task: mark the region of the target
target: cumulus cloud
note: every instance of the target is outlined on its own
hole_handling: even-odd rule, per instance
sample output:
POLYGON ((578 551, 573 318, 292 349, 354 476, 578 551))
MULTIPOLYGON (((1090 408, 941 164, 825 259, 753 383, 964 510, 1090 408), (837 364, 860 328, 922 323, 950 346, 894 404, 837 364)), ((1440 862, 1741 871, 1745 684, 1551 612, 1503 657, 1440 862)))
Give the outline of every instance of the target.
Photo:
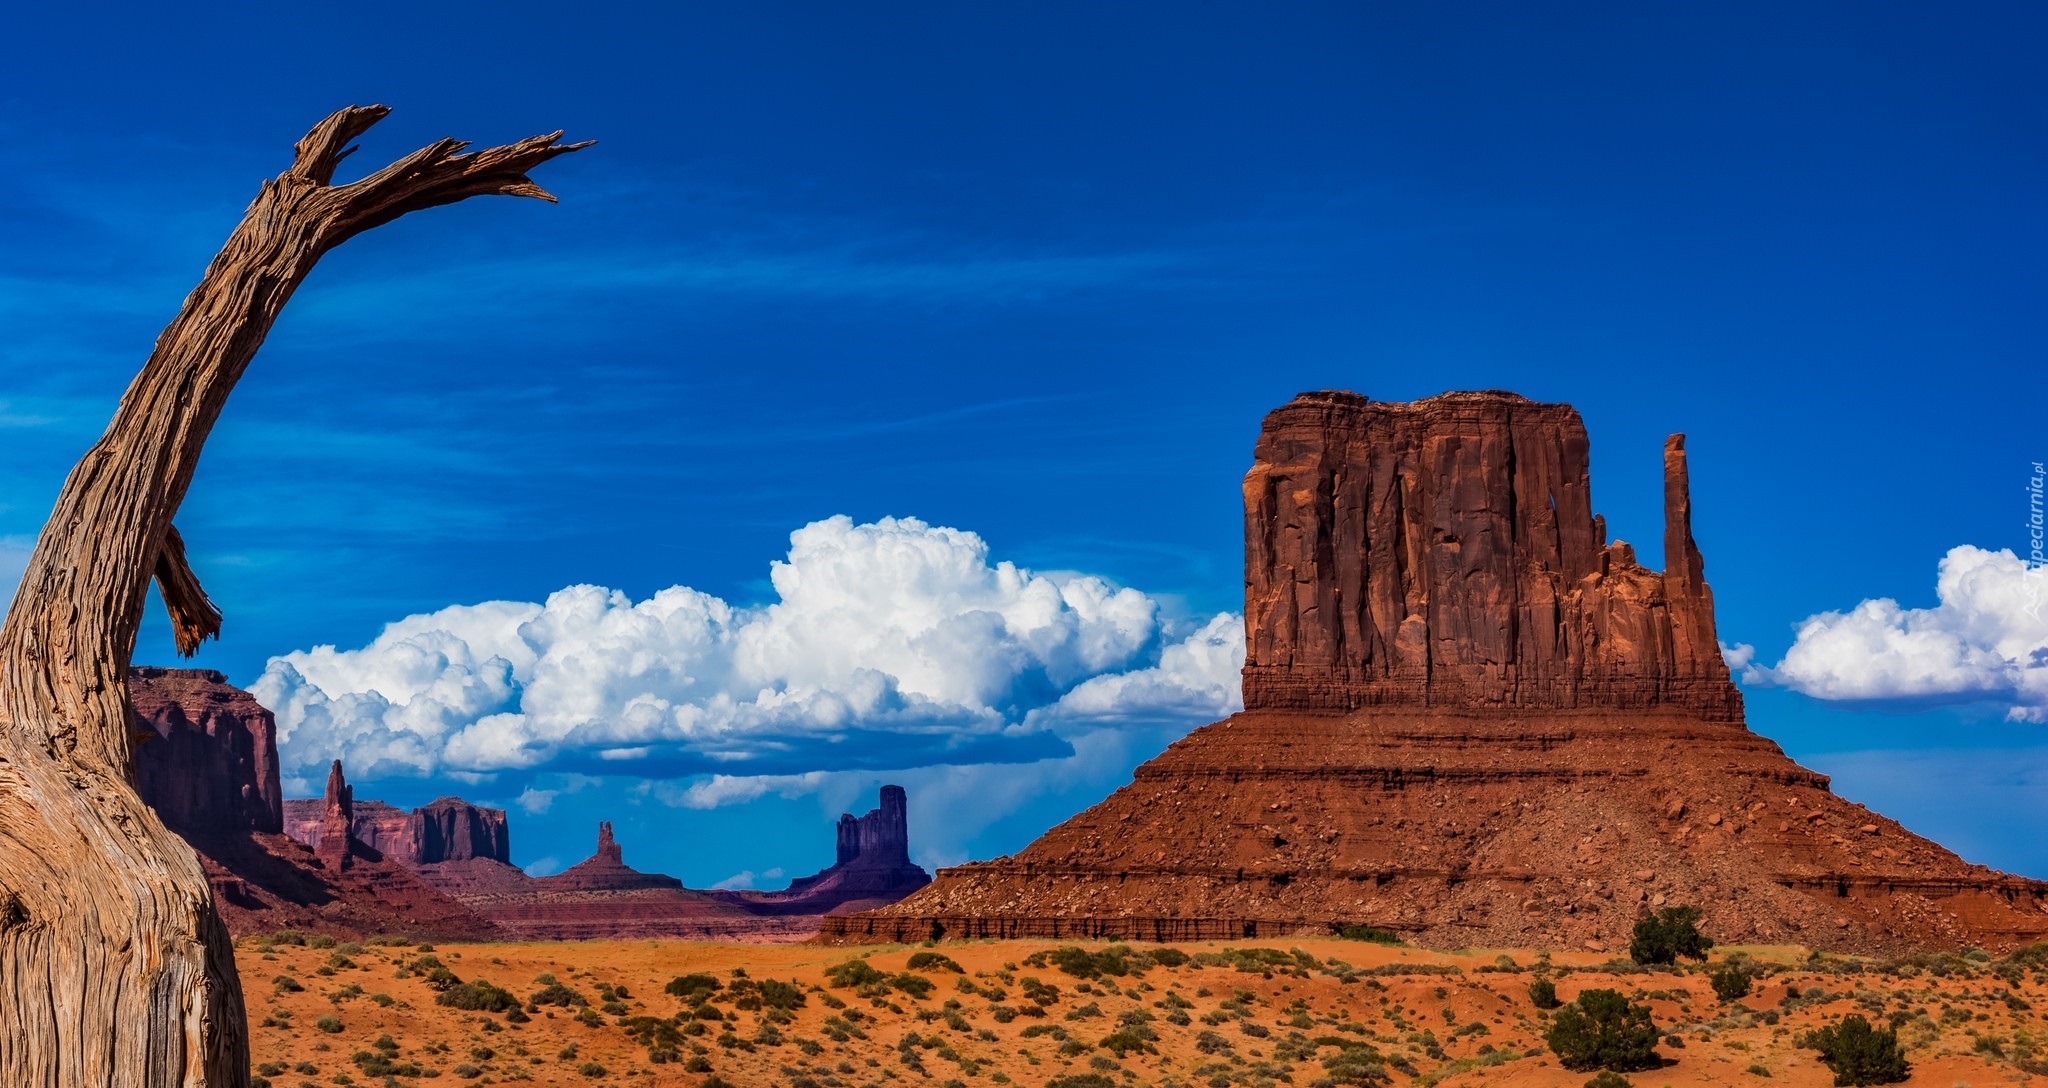
POLYGON ((1966 545, 1951 549, 1940 562, 1936 586, 1938 603, 1932 608, 1905 608, 1890 598, 1867 599, 1849 611, 1821 613, 1800 623, 1794 644, 1775 667, 1752 665, 1747 646, 1739 646, 1745 681, 1782 685, 1819 699, 1872 703, 1892 702, 1925 705, 1987 701, 2007 703, 2009 720, 2048 722, 2048 622, 2042 605, 2048 604, 2048 569, 2032 567, 2009 550, 1991 551, 1966 545))
POLYGON ((251 690, 276 712, 287 773, 343 757, 358 775, 468 775, 540 770, 674 777, 724 772, 689 788, 675 801, 704 808, 807 787, 801 776, 833 769, 1040 761, 1072 755, 1068 735, 1093 723, 1209 720, 1237 709, 1242 622, 1227 614, 1196 625, 1177 624, 1145 593, 1085 574, 1041 574, 992 558, 978 535, 906 518, 856 524, 842 515, 794 531, 788 557, 771 565, 774 601, 747 609, 680 585, 636 602, 616 590, 587 585, 564 588, 540 603, 499 601, 455 606, 393 622, 367 646, 345 650, 326 645, 273 658, 251 690))
POLYGON ((710 888, 718 890, 751 890, 757 886, 757 881, 773 881, 783 876, 782 868, 771 868, 758 874, 751 870, 744 870, 712 884, 710 888))

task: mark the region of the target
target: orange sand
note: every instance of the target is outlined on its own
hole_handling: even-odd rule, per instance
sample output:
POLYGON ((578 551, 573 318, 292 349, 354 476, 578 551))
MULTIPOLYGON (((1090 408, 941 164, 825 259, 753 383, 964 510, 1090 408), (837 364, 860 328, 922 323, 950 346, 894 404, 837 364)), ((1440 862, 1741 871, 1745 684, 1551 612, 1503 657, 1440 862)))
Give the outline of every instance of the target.
MULTIPOLYGON (((316 948, 244 940, 237 951, 252 1025, 254 1060, 275 1088, 386 1083, 696 1086, 715 1076, 734 1086, 1043 1085, 1057 1077, 1099 1072, 1113 1085, 1312 1085, 1333 1046, 1303 1058, 1289 1036, 1365 1040, 1393 1063, 1392 1084, 1582 1085, 1591 1074, 1563 1070, 1540 1043, 1547 1017, 1527 997, 1537 954, 1518 950, 1445 953, 1329 939, 1176 945, 1187 954, 1258 947, 1306 953, 1319 967, 1152 966, 1140 974, 1089 981, 1023 961, 1062 942, 970 942, 935 946, 966 972, 922 971, 935 985, 922 1001, 897 991, 877 1000, 829 986, 824 969, 859 954, 892 975, 921 947, 848 948, 649 941, 439 946, 431 953, 463 980, 486 979, 527 999, 544 972, 585 996, 596 1015, 579 1021, 574 1008, 544 1007, 525 1024, 442 1006, 423 977, 395 977, 421 951, 410 947, 316 948), (599 982, 627 988, 626 1015, 668 1018, 685 1009, 662 989, 675 976, 703 971, 730 983, 735 968, 752 978, 795 981, 807 996, 784 1024, 719 1000, 725 1019, 682 1041, 676 1062, 658 1063, 620 1027, 618 1009, 600 1012, 599 982), (1132 1009, 1150 1014, 1157 1053, 1117 1056, 1098 1045, 1132 1009), (351 1059, 386 1034, 396 1046, 395 1061, 420 1067, 389 1082, 351 1059), (992 1007, 1024 1008, 1027 976, 1060 989, 1045 1015, 999 1021, 992 1007), (898 1043, 911 1033, 936 1045, 914 1047, 918 1068, 904 1063, 898 1043), (304 990, 282 992, 272 980, 285 974, 304 990), (323 1015, 340 1021, 338 1033, 315 1028, 323 1015), (692 1056, 709 1063, 711 1071, 685 1072, 692 1056), (1182 998, 1187 1025, 1167 1019, 1182 998)), ((2023 1081, 2048 1055, 2048 978, 1979 960, 1951 959, 1915 966, 1835 959, 1810 964, 1804 949, 1745 949, 1773 972, 1737 1007, 1716 1000, 1703 969, 1638 972, 1591 953, 1554 953, 1559 997, 1605 985, 1649 1003, 1659 1028, 1682 1036, 1684 1046, 1660 1045, 1668 1065, 1629 1076, 1637 1086, 1830 1085, 1833 1077, 1794 1036, 1855 1011, 1877 1022, 1896 1009, 1912 1016, 1901 1030, 1917 1084, 1951 1087, 2023 1081), (1787 1007, 1782 998, 1816 989, 1827 994, 1787 1007)))

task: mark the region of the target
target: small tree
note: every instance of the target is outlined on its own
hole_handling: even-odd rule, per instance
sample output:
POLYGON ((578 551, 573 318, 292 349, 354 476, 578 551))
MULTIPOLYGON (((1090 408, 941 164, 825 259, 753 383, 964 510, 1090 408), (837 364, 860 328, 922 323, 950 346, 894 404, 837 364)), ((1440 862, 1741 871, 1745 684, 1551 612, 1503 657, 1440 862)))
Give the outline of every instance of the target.
POLYGON ((1713 942, 1699 931, 1697 924, 1701 916, 1697 908, 1689 906, 1665 908, 1636 922, 1630 948, 1631 959, 1640 964, 1672 964, 1681 957, 1703 961, 1713 942))
POLYGON ((1717 998, 1723 1002, 1731 1002, 1746 996, 1751 992, 1751 978, 1749 972, 1740 964, 1729 964, 1710 973, 1709 980, 1717 998))
POLYGON ((1561 1003, 1557 997, 1555 983, 1547 978, 1538 978, 1529 983, 1528 992, 1532 1003, 1537 1009, 1546 1010, 1558 1008, 1561 1003))
POLYGON ((1834 1025, 1809 1032, 1798 1039, 1799 1044, 1818 1051, 1822 1060, 1835 1074, 1834 1082, 1839 1088, 1898 1083, 1906 1080, 1910 1069, 1893 1028, 1874 1029, 1862 1015, 1849 1015, 1834 1025))
POLYGON ((1631 1004, 1620 992, 1605 988, 1583 991, 1574 1002, 1559 1009, 1544 1039, 1566 1069, 1581 1071, 1600 1069, 1632 1071, 1655 1067, 1659 1059, 1655 1049, 1659 1034, 1647 1006, 1631 1004))

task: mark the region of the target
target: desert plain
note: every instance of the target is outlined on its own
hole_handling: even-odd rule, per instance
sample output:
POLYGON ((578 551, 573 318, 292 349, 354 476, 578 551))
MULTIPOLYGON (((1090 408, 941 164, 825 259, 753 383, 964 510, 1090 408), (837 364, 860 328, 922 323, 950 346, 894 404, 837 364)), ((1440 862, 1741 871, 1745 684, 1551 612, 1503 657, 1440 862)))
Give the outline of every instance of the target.
POLYGON ((806 944, 752 945, 657 940, 439 945, 342 941, 289 935, 238 942, 257 1071, 275 1088, 339 1085, 492 1084, 863 1088, 879 1085, 1004 1085, 1091 1088, 1346 1084, 1583 1085, 1593 1074, 1565 1069, 1542 1041, 1552 1013, 1536 1007, 1529 985, 1548 978, 1566 1003, 1587 988, 1610 987, 1653 1009, 1661 1065, 1628 1075, 1636 1086, 1831 1085, 1834 1078, 1798 1036, 1852 1013, 1897 1026, 1916 1084, 1951 1086, 2025 1083, 2048 1070, 2048 945, 1996 956, 1983 952, 1891 958, 1815 954, 1796 946, 1715 947, 1706 962, 1644 968, 1618 952, 1477 949, 1445 951, 1328 937, 1167 945, 999 941, 853 947, 806 944), (459 981, 471 990, 479 979, 514 996, 516 1013, 458 1009, 443 999, 459 981), (1747 965, 1751 992, 1730 1001, 1716 995, 1708 972, 1732 963, 1747 965))

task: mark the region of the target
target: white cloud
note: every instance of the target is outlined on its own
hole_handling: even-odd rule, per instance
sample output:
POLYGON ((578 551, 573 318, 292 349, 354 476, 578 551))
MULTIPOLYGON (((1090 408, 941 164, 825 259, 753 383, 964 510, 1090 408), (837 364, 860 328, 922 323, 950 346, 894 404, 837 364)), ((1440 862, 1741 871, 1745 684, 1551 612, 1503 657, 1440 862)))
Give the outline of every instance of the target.
POLYGON ((758 874, 751 870, 745 870, 711 884, 711 888, 718 890, 742 890, 755 889, 757 881, 773 881, 783 876, 782 868, 772 868, 758 874))
POLYGON ((525 788, 514 802, 523 810, 532 815, 541 815, 549 811, 555 798, 559 795, 560 791, 538 789, 530 786, 525 788))
POLYGON ((542 768, 676 777, 732 768, 671 798, 672 803, 714 808, 772 790, 806 792, 805 775, 834 769, 1036 760, 1068 753, 1067 736, 1106 722, 1206 721, 1237 709, 1242 621, 1223 614, 1190 631, 1164 617, 1154 598, 1086 574, 1039 574, 991 557, 976 534, 901 518, 858 525, 842 515, 794 531, 788 558, 770 567, 776 601, 745 609, 687 587, 670 587, 641 602, 598 586, 568 586, 539 604, 501 601, 451 607, 392 623, 367 646, 345 651, 328 645, 273 658, 251 690, 276 712, 287 775, 343 757, 356 775, 459 775, 542 768))
POLYGON ((2006 702, 2010 720, 2048 722, 2048 622, 2042 605, 2048 604, 2048 570, 2030 567, 2010 550, 1990 551, 1966 545, 1951 549, 1939 564, 1936 607, 1911 610, 1888 598, 1866 600, 1847 612, 1827 612, 1801 623, 1794 644, 1776 666, 1746 668, 1744 680, 1782 685, 1819 699, 1867 702, 1957 703, 1983 701, 2006 702))

